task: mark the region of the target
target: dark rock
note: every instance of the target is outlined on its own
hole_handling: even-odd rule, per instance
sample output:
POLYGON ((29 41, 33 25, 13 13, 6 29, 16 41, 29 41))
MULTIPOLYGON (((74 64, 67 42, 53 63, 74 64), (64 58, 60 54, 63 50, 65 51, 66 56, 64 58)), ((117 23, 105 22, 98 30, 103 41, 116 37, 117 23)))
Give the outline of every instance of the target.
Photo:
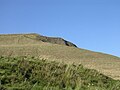
POLYGON ((44 42, 47 42, 55 44, 64 45, 74 47, 78 47, 76 45, 72 43, 61 38, 53 37, 49 37, 38 35, 36 37, 37 40, 40 40, 44 42))

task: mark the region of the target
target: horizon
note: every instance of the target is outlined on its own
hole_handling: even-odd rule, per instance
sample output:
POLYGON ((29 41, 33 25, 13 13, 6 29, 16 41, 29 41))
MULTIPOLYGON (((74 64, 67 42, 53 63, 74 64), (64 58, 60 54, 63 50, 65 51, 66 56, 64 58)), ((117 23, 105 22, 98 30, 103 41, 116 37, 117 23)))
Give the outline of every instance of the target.
POLYGON ((0 3, 0 12, 1 10, 0 19, 0 34, 9 34, 30 33, 35 33, 46 36, 55 37, 60 37, 73 43, 78 46, 78 47, 97 52, 100 52, 113 55, 120 57, 120 51, 119 47, 120 45, 119 41, 120 37, 120 11, 119 13, 120 5, 119 6, 120 1, 118 0, 102 0, 98 1, 92 0, 91 1, 87 0, 83 1, 79 0, 74 1, 70 0, 63 1, 65 0, 58 1, 52 0, 51 1, 47 0, 41 1, 43 0, 35 0, 37 1, 31 0, 22 0, 18 1, 14 0, 8 1, 10 0, 1 0, 0 3))

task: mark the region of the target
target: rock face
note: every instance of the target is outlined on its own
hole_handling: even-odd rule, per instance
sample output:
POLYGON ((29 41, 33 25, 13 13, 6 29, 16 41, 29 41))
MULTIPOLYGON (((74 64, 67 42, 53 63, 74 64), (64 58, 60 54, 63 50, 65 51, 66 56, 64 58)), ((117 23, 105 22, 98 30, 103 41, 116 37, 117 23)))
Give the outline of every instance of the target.
POLYGON ((35 38, 38 40, 45 42, 47 42, 55 44, 64 45, 74 47, 78 47, 76 45, 72 43, 61 38, 49 37, 39 35, 35 38))

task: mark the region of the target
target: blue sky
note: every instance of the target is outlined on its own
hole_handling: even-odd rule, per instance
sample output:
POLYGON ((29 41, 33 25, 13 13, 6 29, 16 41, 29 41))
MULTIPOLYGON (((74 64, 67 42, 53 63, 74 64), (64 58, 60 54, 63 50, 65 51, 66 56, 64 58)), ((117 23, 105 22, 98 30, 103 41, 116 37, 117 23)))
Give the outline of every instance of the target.
POLYGON ((79 47, 95 51, 102 52, 115 55, 120 56, 120 4, 120 0, 0 0, 0 34, 21 33, 37 33, 48 36, 54 36, 61 37, 74 43, 79 47))

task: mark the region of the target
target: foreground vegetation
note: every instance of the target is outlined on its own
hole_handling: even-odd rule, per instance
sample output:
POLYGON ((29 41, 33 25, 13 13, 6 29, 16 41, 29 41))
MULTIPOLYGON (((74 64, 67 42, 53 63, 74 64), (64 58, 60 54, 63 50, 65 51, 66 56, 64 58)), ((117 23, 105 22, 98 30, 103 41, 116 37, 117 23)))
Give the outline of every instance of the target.
POLYGON ((120 81, 114 80, 92 69, 88 69, 84 68, 81 64, 79 65, 72 64, 70 65, 53 61, 49 61, 42 59, 41 60, 37 58, 33 57, 2 57, 1 55, 0 60, 0 90, 120 90, 120 81))

